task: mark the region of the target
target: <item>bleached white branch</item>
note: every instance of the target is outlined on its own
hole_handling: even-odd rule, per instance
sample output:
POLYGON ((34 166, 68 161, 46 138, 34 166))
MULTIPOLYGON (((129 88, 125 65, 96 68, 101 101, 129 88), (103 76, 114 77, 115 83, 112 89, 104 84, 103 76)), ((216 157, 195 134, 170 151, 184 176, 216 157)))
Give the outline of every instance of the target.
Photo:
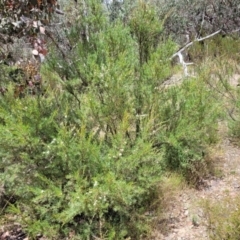
POLYGON ((197 39, 195 40, 199 42, 205 40, 214 36, 221 32, 221 29, 219 29, 219 30, 205 37, 197 39))
POLYGON ((187 66, 190 65, 194 64, 192 63, 187 63, 184 61, 183 52, 196 42, 200 42, 212 37, 216 35, 221 32, 221 29, 207 36, 201 38, 197 38, 194 40, 188 43, 183 47, 171 56, 171 60, 172 59, 177 56, 178 56, 180 64, 183 66, 184 74, 186 76, 188 76, 188 70, 187 66))
POLYGON ((180 64, 183 66, 184 74, 185 76, 189 76, 188 71, 187 65, 188 66, 194 64, 192 63, 186 63, 184 60, 183 56, 181 52, 179 52, 178 55, 180 64))
POLYGON ((178 56, 178 54, 184 51, 196 42, 200 42, 207 39, 212 37, 216 35, 221 32, 221 29, 209 35, 202 38, 197 38, 194 40, 188 43, 174 54, 172 55, 171 59, 172 59, 177 56, 178 56))

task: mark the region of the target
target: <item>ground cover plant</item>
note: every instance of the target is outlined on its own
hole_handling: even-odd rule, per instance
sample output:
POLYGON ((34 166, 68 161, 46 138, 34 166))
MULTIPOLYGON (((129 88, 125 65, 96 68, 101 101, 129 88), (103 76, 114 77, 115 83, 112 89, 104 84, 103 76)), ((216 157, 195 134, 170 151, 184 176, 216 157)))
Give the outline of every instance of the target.
POLYGON ((227 192, 225 198, 221 200, 221 204, 217 204, 216 202, 212 201, 205 201, 202 203, 204 208, 205 213, 207 220, 207 225, 210 239, 225 239, 234 240, 239 239, 240 234, 239 229, 239 196, 232 198, 229 194, 228 196, 227 192))

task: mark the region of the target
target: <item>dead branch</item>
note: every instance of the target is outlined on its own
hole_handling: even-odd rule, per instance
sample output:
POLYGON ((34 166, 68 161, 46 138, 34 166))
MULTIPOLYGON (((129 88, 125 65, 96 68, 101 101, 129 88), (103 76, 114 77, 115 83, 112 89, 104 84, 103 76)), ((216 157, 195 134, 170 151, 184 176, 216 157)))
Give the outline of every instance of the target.
POLYGON ((59 9, 55 9, 55 11, 57 14, 64 15, 64 12, 63 11, 59 9))
POLYGON ((188 71, 187 67, 188 65, 192 65, 194 63, 186 63, 184 60, 183 54, 182 53, 196 42, 200 42, 212 37, 220 33, 221 31, 221 29, 219 29, 219 30, 211 34, 201 38, 197 38, 192 41, 188 43, 183 47, 171 56, 171 60, 177 56, 179 57, 179 61, 182 66, 183 66, 184 74, 186 76, 188 76, 188 71))

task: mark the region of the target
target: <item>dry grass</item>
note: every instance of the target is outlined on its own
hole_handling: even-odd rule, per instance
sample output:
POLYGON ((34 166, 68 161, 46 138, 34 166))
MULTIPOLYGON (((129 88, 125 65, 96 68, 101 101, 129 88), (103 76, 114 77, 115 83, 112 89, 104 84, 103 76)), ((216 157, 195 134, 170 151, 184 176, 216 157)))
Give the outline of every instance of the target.
POLYGON ((206 220, 208 230, 210 239, 215 240, 240 240, 240 227, 239 229, 240 221, 240 197, 238 196, 233 197, 230 193, 225 193, 228 195, 223 198, 224 199, 218 200, 209 199, 201 202, 202 206, 206 220))
MULTIPOLYGON (((184 178, 180 175, 176 173, 167 173, 162 179, 161 184, 159 187, 158 203, 157 214, 156 212, 154 221, 152 221, 151 226, 152 231, 150 236, 147 240, 160 239, 164 239, 164 235, 169 231, 169 226, 170 226, 173 219, 168 215, 171 211, 172 208, 179 203, 178 200, 179 195, 186 189, 189 187, 186 182, 184 178)), ((176 208, 177 210, 177 205, 176 208)))

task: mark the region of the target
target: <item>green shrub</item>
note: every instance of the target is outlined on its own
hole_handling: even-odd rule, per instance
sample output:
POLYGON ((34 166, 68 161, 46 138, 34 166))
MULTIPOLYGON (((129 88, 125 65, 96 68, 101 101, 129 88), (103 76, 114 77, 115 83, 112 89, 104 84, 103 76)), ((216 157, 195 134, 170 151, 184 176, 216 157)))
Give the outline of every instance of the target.
POLYGON ((215 141, 216 137, 218 110, 216 102, 204 81, 197 79, 184 79, 183 85, 166 88, 164 84, 172 74, 170 59, 177 46, 171 40, 160 40, 161 30, 156 13, 151 5, 143 4, 139 5, 139 12, 133 11, 131 21, 124 23, 117 20, 108 22, 98 3, 91 1, 87 7, 89 13, 88 17, 81 15, 83 22, 79 29, 75 24, 67 37, 76 43, 73 50, 64 58, 54 49, 43 69, 43 79, 48 80, 46 84, 47 91, 44 96, 27 96, 21 99, 14 99, 11 86, 5 96, 1 96, 0 107, 0 178, 5 190, 5 199, 9 200, 9 212, 16 215, 31 238, 41 233, 50 239, 62 239, 66 238, 87 239, 99 238, 106 239, 123 239, 127 237, 138 239, 147 234, 150 219, 145 214, 155 197, 162 173, 166 168, 183 173, 185 177, 200 173, 198 166, 204 162, 203 154, 206 150, 207 145, 215 141), (87 41, 76 38, 87 25, 90 37, 87 41), (150 28, 153 23, 154 29, 146 28, 144 24, 150 28), (14 196, 14 201, 10 200, 10 196, 14 196))
POLYGON ((235 141, 235 143, 239 145, 240 131, 240 113, 239 115, 240 103, 239 99, 240 95, 240 92, 237 88, 236 95, 236 99, 233 100, 235 100, 231 106, 232 112, 229 118, 229 134, 235 141))
POLYGON ((181 86, 176 87, 172 87, 162 95, 163 99, 158 103, 160 128, 159 132, 156 136, 156 145, 161 147, 164 152, 164 162, 166 167, 175 170, 179 170, 188 178, 195 178, 194 181, 198 180, 201 175, 202 164, 205 165, 204 158, 209 144, 214 144, 217 140, 217 119, 219 116, 219 105, 213 97, 213 95, 204 82, 197 78, 192 79, 185 79, 181 86))
POLYGON ((125 127, 121 125, 117 135, 112 137, 111 144, 102 142, 95 138, 93 133, 87 131, 88 127, 81 123, 81 112, 75 108, 75 115, 71 115, 73 110, 69 107, 72 103, 62 96, 57 99, 51 97, 38 99, 31 97, 19 100, 11 99, 10 92, 1 100, 1 138, 0 142, 1 150, 1 181, 4 185, 6 196, 13 196, 17 199, 17 203, 12 203, 9 208, 10 212, 16 214, 30 236, 34 238, 37 234, 42 233, 51 239, 67 236, 73 231, 84 240, 92 236, 106 237, 110 239, 120 239, 130 235, 137 237, 144 230, 139 228, 139 221, 144 219, 144 213, 154 193, 161 174, 161 157, 152 147, 151 143, 141 139, 136 140, 133 144, 129 144, 129 140, 125 137, 125 127), (75 116, 79 119, 80 123, 75 123, 75 116))

